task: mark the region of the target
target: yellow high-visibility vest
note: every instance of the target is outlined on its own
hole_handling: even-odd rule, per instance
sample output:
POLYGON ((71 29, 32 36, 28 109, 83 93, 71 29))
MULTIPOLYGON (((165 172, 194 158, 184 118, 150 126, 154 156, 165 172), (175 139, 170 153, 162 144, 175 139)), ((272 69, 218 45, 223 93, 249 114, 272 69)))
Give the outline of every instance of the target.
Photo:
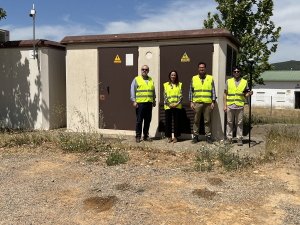
POLYGON ((203 83, 203 85, 199 76, 200 75, 195 75, 194 77, 193 75, 193 90, 194 88, 193 97, 193 102, 197 102, 212 103, 212 81, 213 79, 211 75, 206 75, 206 77, 203 83))
POLYGON ((247 83, 248 82, 244 79, 241 79, 240 83, 239 84, 237 88, 235 84, 234 78, 230 78, 232 79, 228 79, 228 91, 226 103, 228 105, 236 104, 238 106, 244 106, 245 102, 244 90, 245 90, 247 83))
MULTIPOLYGON (((180 81, 178 85, 179 86, 173 85, 173 89, 171 86, 169 82, 165 82, 167 83, 164 83, 164 89, 167 96, 169 102, 173 105, 174 105, 178 102, 181 95, 181 90, 182 84, 180 81)), ((165 110, 171 109, 170 108, 165 102, 164 107, 165 110)), ((181 109, 181 104, 180 104, 175 108, 181 109)))
POLYGON ((138 103, 149 102, 153 102, 154 86, 153 80, 150 76, 148 79, 148 85, 146 82, 141 76, 138 76, 134 79, 136 79, 138 87, 136 91, 136 102, 138 103))

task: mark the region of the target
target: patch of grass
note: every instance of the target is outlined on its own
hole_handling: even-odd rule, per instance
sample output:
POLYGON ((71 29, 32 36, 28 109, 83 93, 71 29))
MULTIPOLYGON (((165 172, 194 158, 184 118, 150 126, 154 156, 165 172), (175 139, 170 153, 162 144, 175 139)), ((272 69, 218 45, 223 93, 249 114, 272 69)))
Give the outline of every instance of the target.
POLYGON ((125 163, 126 162, 129 160, 129 156, 128 153, 123 150, 120 149, 120 148, 116 148, 111 150, 107 153, 106 163, 108 166, 112 166, 125 163))
POLYGON ((150 159, 155 160, 157 159, 157 156, 154 156, 150 159))
POLYGON ((226 145, 224 147, 220 148, 217 154, 217 158, 221 163, 227 171, 236 170, 237 170, 240 168, 246 168, 253 165, 253 158, 251 158, 247 156, 242 156, 242 158, 239 154, 239 150, 237 150, 237 153, 231 153, 229 152, 230 148, 230 146, 226 145))
POLYGON ((196 154, 195 155, 195 161, 194 170, 199 171, 205 171, 209 172, 213 170, 213 169, 217 167, 221 167, 225 168, 226 171, 236 170, 244 168, 246 168, 253 165, 253 158, 251 158, 247 156, 240 156, 238 150, 237 153, 232 153, 230 152, 231 146, 229 145, 223 145, 219 144, 218 147, 217 151, 213 152, 205 146, 202 147, 202 149, 198 150, 196 154))
POLYGON ((95 152, 100 152, 104 150, 109 149, 111 148, 111 144, 104 141, 100 143, 95 150, 95 152))
MULTIPOLYGON (((272 114, 270 108, 253 108, 252 106, 251 113, 251 123, 252 125, 263 124, 272 124, 276 123, 281 124, 300 124, 300 111, 298 110, 277 109, 272 109, 272 114)), ((249 126, 249 110, 248 106, 245 106, 245 111, 243 121, 245 126, 249 126)))
POLYGON ((58 135, 58 140, 57 144, 64 150, 72 152, 85 152, 91 150, 99 150, 97 151, 103 150, 107 147, 102 139, 102 135, 95 133, 72 133, 60 132, 58 135))
POLYGON ((99 156, 95 155, 96 156, 90 156, 84 157, 85 160, 89 162, 95 162, 99 161, 99 156))
POLYGON ((136 191, 139 193, 141 193, 145 191, 145 189, 141 188, 140 188, 136 191))
POLYGON ((214 160, 213 160, 215 156, 211 151, 209 148, 208 150, 206 146, 202 146, 200 150, 197 150, 197 152, 195 156, 195 164, 194 169, 197 171, 206 171, 210 172, 213 168, 214 164, 214 160))
POLYGON ((46 142, 50 142, 52 139, 50 135, 45 131, 40 131, 22 130, 17 129, 13 130, 9 130, 9 132, 5 132, 0 135, 2 135, 1 142, 1 146, 10 147, 28 145, 31 147, 36 147, 41 145, 46 142))
POLYGON ((266 144, 265 157, 264 155, 265 160, 274 160, 278 159, 282 157, 298 157, 300 152, 300 132, 297 128, 292 126, 283 125, 281 126, 274 126, 266 130, 266 144))

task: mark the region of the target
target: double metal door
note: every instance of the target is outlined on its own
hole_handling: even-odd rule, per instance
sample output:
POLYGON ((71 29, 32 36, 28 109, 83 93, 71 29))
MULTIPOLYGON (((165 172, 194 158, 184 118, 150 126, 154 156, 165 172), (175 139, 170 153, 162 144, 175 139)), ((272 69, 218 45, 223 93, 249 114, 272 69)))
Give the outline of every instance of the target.
MULTIPOLYGON (((160 122, 160 126, 159 130, 164 130, 165 116, 164 111, 163 84, 169 80, 169 72, 172 70, 176 70, 179 76, 179 80, 182 84, 183 95, 184 99, 182 103, 181 120, 181 132, 191 134, 193 129, 192 130, 192 126, 194 121, 194 112, 190 109, 189 96, 189 92, 191 80, 194 75, 198 74, 198 62, 206 62, 206 73, 212 75, 213 49, 213 44, 193 44, 191 45, 185 45, 163 46, 160 47, 160 122)), ((200 123, 200 134, 204 134, 203 117, 200 123)))

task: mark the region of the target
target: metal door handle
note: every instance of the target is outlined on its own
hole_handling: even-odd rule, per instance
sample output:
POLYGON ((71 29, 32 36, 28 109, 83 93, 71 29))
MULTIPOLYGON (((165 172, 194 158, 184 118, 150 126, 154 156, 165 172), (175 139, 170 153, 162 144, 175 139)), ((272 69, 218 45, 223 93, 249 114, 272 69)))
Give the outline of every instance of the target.
POLYGON ((109 86, 107 86, 107 91, 109 95, 109 86))

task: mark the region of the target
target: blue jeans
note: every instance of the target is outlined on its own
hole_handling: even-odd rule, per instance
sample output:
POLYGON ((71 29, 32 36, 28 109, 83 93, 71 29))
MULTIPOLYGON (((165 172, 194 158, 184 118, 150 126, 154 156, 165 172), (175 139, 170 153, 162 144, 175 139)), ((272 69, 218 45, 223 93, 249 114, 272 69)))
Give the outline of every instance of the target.
POLYGON ((144 120, 144 122, 143 135, 145 139, 149 137, 149 130, 150 124, 152 117, 152 107, 153 103, 151 102, 147 102, 145 103, 136 103, 138 104, 138 108, 136 108, 136 115, 137 119, 136 124, 136 138, 141 138, 142 130, 142 126, 144 120))

